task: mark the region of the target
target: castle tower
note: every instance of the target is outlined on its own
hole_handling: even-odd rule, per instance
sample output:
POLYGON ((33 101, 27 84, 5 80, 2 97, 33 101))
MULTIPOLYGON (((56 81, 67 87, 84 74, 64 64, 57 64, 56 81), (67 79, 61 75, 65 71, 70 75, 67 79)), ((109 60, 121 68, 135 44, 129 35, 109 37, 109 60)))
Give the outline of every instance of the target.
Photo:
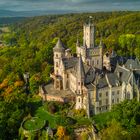
POLYGON ((83 35, 84 33, 83 40, 83 46, 87 46, 87 48, 94 48, 95 46, 95 35, 96 31, 95 26, 94 24, 91 24, 90 20, 88 24, 84 24, 83 30, 84 28, 84 32, 83 35))
POLYGON ((65 53, 65 49, 63 44, 61 40, 59 39, 61 38, 59 38, 54 48, 53 49, 54 57, 53 55, 54 63, 54 74, 57 75, 61 75, 60 69, 61 59, 64 57, 65 53))
POLYGON ((82 87, 84 84, 85 75, 84 68, 81 56, 80 54, 79 59, 77 65, 77 89, 76 104, 76 109, 80 109, 83 107, 82 103, 83 105, 83 100, 82 93, 83 95, 82 87))
POLYGON ((63 80, 62 76, 63 78, 62 71, 60 68, 62 64, 62 59, 65 55, 65 49, 63 44, 60 39, 61 38, 59 38, 57 43, 53 49, 54 57, 53 56, 54 62, 54 88, 58 90, 64 89, 63 88, 63 81, 61 80, 63 80))

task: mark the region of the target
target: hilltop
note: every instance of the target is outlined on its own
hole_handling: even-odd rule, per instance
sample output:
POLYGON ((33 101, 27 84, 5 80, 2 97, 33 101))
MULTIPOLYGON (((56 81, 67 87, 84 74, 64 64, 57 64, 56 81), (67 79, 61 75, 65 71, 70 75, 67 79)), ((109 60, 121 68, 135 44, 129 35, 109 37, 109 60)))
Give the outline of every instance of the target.
POLYGON ((98 44, 100 40, 101 36, 105 45, 104 51, 113 49, 120 55, 125 55, 127 56, 131 54, 140 58, 140 38, 139 34, 140 26, 140 12, 111 12, 107 13, 101 12, 99 13, 72 14, 59 15, 43 16, 28 18, 13 24, 8 25, 9 32, 2 32, 0 39, 4 42, 4 46, 0 48, 0 103, 2 107, 0 111, 2 118, 0 124, 0 129, 2 133, 0 139, 6 136, 6 138, 16 138, 18 134, 18 130, 22 121, 24 117, 31 113, 36 108, 35 101, 36 95, 38 92, 38 88, 40 84, 47 84, 50 80, 49 76, 52 71, 53 63, 53 56, 52 50, 55 45, 59 36, 65 44, 65 46, 72 49, 73 54, 75 53, 76 43, 77 38, 79 38, 81 45, 83 35, 82 31, 83 27, 83 23, 87 22, 89 16, 93 16, 93 21, 97 28, 97 32, 96 37, 97 37, 96 44, 98 44), (29 72, 30 76, 30 81, 29 79, 30 87, 30 94, 31 95, 27 96, 26 83, 23 76, 25 72, 29 72))

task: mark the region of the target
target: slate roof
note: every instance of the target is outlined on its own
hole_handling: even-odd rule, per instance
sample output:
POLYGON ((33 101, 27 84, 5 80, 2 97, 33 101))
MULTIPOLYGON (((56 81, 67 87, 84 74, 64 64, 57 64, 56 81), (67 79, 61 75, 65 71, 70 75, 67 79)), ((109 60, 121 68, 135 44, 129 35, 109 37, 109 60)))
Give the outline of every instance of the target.
POLYGON ((128 59, 125 64, 125 67, 129 69, 140 69, 140 64, 138 60, 139 59, 128 59))
POLYGON ((108 73, 107 76, 109 83, 111 86, 116 86, 120 84, 120 80, 116 73, 108 73))
POLYGON ((86 86, 89 90, 93 90, 94 86, 91 84, 87 84, 86 86))
POLYGON ((59 38, 54 48, 52 49, 55 51, 64 51, 65 49, 65 47, 60 38, 59 38))
POLYGON ((64 67, 66 70, 71 68, 75 67, 76 63, 77 65, 78 59, 77 57, 72 57, 70 58, 63 58, 62 60, 64 67))
POLYGON ((97 87, 100 88, 108 87, 108 84, 106 79, 105 76, 101 78, 98 80, 98 82, 97 87))
POLYGON ((85 79, 85 83, 88 84, 93 82, 95 78, 95 69, 94 69, 91 67, 89 67, 89 68, 85 70, 86 75, 85 79))
POLYGON ((85 77, 85 73, 84 66, 81 55, 80 55, 78 59, 78 62, 76 66, 77 68, 76 67, 77 73, 77 77, 81 79, 83 79, 85 77))
POLYGON ((122 84, 122 82, 128 82, 128 80, 131 74, 131 72, 128 68, 127 70, 124 66, 120 67, 122 66, 117 66, 115 72, 117 74, 121 73, 120 74, 119 80, 122 84))

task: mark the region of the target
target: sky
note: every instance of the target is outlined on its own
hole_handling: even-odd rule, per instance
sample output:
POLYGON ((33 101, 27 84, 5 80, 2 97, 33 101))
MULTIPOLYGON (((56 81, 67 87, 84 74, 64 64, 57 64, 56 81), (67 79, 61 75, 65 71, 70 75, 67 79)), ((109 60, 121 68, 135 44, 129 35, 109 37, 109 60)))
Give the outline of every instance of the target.
POLYGON ((140 11, 140 0, 0 0, 0 10, 20 11, 65 11, 82 12, 86 12, 103 11, 107 11, 126 10, 131 10, 140 11))

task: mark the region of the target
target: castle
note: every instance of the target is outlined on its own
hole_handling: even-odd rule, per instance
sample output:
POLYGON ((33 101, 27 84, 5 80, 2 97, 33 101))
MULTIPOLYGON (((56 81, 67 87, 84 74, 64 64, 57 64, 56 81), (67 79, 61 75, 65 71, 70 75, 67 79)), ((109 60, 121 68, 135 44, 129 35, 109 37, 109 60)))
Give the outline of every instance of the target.
POLYGON ((101 39, 99 45, 95 45, 95 39, 96 29, 95 25, 90 22, 88 24, 84 24, 83 29, 83 45, 81 45, 77 39, 76 47, 76 51, 77 57, 72 56, 70 49, 66 49, 64 45, 59 38, 56 45, 53 49, 54 55, 53 59, 54 61, 54 72, 52 75, 54 82, 54 89, 61 93, 62 89, 64 91, 71 91, 75 97, 75 109, 86 109, 88 116, 104 112, 109 111, 113 105, 121 102, 126 99, 131 99, 136 98, 139 100, 140 81, 139 83, 140 75, 140 62, 136 59, 127 59, 117 56, 112 50, 112 53, 107 53, 109 52, 103 54, 103 48, 104 46, 101 39))

